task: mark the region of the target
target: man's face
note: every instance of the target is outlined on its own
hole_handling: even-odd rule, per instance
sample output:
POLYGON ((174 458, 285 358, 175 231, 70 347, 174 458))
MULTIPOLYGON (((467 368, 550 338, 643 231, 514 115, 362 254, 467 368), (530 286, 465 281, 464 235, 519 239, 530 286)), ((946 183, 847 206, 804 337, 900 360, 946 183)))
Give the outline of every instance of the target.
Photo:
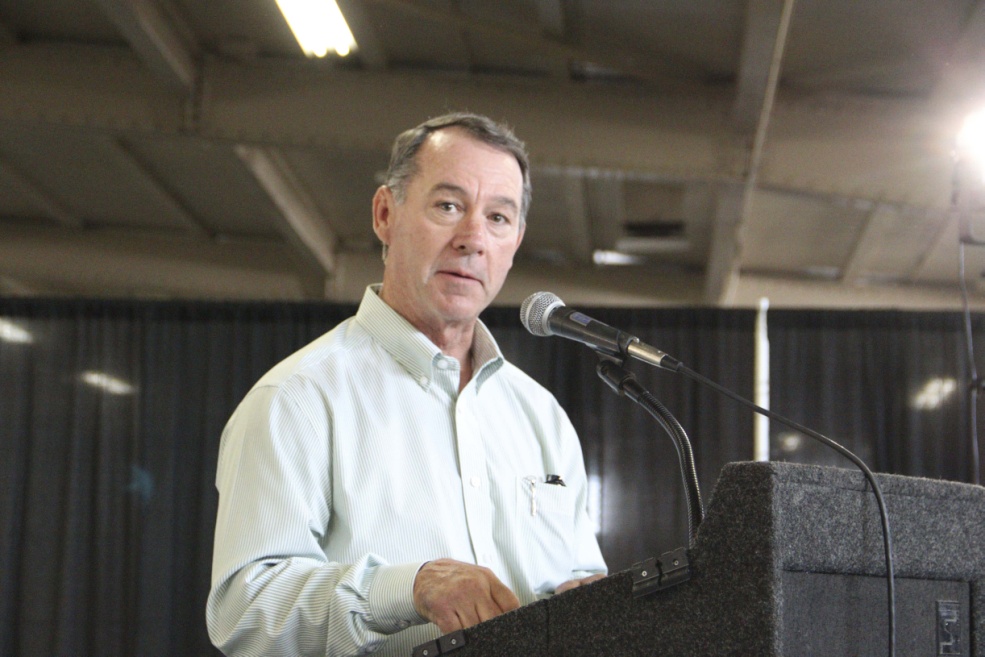
POLYGON ((404 201, 398 205, 389 188, 381 187, 374 198, 374 229, 379 238, 389 246, 382 292, 384 300, 419 329, 428 334, 451 327, 471 325, 501 289, 523 235, 520 220, 523 178, 518 162, 513 155, 476 140, 460 129, 448 128, 431 134, 416 155, 418 173, 407 183, 404 201))

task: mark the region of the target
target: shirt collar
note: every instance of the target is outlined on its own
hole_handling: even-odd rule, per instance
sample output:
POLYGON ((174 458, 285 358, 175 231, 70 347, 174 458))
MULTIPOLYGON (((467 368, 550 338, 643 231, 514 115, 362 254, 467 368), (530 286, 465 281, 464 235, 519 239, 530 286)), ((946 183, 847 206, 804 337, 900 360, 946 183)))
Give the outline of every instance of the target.
MULTIPOLYGON (((425 335, 411 324, 379 297, 381 284, 367 286, 355 317, 358 323, 423 387, 427 388, 434 379, 434 364, 444 356, 439 348, 425 335)), ((498 345, 486 326, 478 319, 473 335, 472 351, 474 372, 473 377, 478 389, 496 371, 503 365, 504 359, 498 345)))

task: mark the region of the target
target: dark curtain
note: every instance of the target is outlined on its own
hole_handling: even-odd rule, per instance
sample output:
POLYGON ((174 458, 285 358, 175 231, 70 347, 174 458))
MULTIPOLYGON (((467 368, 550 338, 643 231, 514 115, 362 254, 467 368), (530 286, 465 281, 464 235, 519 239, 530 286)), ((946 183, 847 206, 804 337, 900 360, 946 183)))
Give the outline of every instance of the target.
MULTIPOLYGON (((958 313, 913 313, 898 311, 867 312, 773 311, 769 316, 772 409, 829 436, 854 452, 874 471, 968 482, 972 482, 973 465, 968 388, 970 380, 962 315, 958 313)), ((771 422, 771 457, 778 460, 854 467, 843 457, 813 441, 796 439, 787 428, 771 422)), ((972 325, 976 345, 983 346, 984 317, 974 314, 972 325)), ((985 433, 979 416, 978 434, 985 433)))
POLYGON ((330 306, 0 301, 0 316, 31 333, 32 343, 0 342, 0 378, 5 389, 0 401, 0 533, 0 655, 53 656, 214 655, 204 627, 204 604, 209 589, 212 537, 217 498, 213 483, 220 432, 236 403, 272 364, 351 314, 353 307, 330 306), (132 386, 134 390, 110 392, 82 380, 85 372, 102 372, 132 386))
MULTIPOLYGON (((352 305, 0 300, 0 317, 31 333, 31 342, 0 341, 0 629, 0 655, 215 655, 205 632, 204 606, 209 586, 216 493, 213 484, 219 437, 224 423, 246 391, 270 366, 355 312, 352 305), (133 387, 113 392, 84 381, 84 372, 101 372, 133 387)), ((965 448, 961 394, 931 413, 908 410, 909 389, 924 377, 947 371, 962 380, 960 322, 956 315, 888 313, 787 313, 771 312, 773 408, 844 441, 878 470, 966 480, 967 465, 950 457, 965 448)), ((579 431, 593 488, 603 551, 612 571, 687 543, 687 517, 675 447, 643 410, 612 393, 595 375, 596 357, 585 347, 565 340, 532 337, 519 325, 516 308, 492 308, 483 315, 508 357, 555 393, 579 431)), ((708 377, 749 398, 753 392, 753 312, 709 309, 587 310, 591 316, 631 332, 708 377)), ((751 458, 753 417, 747 410, 670 372, 629 363, 639 380, 679 419, 692 441, 706 503, 723 464, 751 458)), ((783 452, 792 442, 773 424, 777 457, 843 465, 824 451, 807 446, 783 452)))

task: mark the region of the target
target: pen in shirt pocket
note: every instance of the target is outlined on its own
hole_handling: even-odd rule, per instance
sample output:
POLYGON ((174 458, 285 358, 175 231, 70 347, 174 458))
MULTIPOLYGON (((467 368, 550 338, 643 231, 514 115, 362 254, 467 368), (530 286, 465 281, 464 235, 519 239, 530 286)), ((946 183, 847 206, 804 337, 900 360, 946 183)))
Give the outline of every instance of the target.
MULTIPOLYGON (((537 488, 538 478, 534 476, 528 476, 523 479, 529 485, 530 501, 530 516, 537 516, 537 488)), ((544 480, 544 484, 554 485, 567 486, 559 474, 546 474, 544 480)))

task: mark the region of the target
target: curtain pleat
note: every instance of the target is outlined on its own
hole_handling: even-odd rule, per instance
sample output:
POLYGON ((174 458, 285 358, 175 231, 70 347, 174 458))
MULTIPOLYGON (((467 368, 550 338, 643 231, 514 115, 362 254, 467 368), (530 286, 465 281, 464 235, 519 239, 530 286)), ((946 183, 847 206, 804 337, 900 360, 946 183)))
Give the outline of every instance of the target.
MULTIPOLYGON (((245 393, 270 366, 354 313, 353 305, 46 300, 0 299, 0 317, 31 333, 31 342, 0 342, 0 655, 216 655, 205 631, 204 608, 210 581, 212 536, 217 501, 214 478, 219 439, 224 423, 245 393)), ((967 481, 970 474, 965 366, 960 316, 946 313, 770 311, 771 408, 840 440, 878 471, 967 481), (917 408, 913 400, 934 379, 957 382, 932 408, 917 408)), ((639 406, 614 394, 595 374, 597 359, 590 350, 569 340, 533 337, 520 326, 516 308, 491 308, 483 315, 507 357, 553 392, 568 412, 581 437, 603 552, 612 570, 687 544, 687 515, 678 457, 671 440, 639 406)), ((661 308, 648 310, 582 309, 595 318, 633 334, 746 398, 753 396, 753 311, 661 308)), ((676 374, 631 362, 626 367, 675 415, 690 437, 706 505, 723 464, 752 457, 753 416, 748 410, 676 374)), ((773 458, 850 467, 841 457, 772 424, 771 447, 773 458)), ((975 333, 982 333, 982 318, 976 316, 975 333)))
MULTIPOLYGON (((775 410, 834 439, 863 459, 872 470, 956 481, 972 481, 973 461, 971 457, 968 389, 969 379, 962 319, 958 313, 912 313, 897 311, 838 313, 811 311, 776 311, 770 313, 771 399, 775 410)), ((778 460, 852 467, 847 460, 817 443, 797 437, 790 429, 771 423, 771 457, 778 460)), ((975 316, 973 333, 980 345, 985 324, 981 316, 975 316)), ((979 421, 978 433, 985 434, 985 426, 979 421)))

